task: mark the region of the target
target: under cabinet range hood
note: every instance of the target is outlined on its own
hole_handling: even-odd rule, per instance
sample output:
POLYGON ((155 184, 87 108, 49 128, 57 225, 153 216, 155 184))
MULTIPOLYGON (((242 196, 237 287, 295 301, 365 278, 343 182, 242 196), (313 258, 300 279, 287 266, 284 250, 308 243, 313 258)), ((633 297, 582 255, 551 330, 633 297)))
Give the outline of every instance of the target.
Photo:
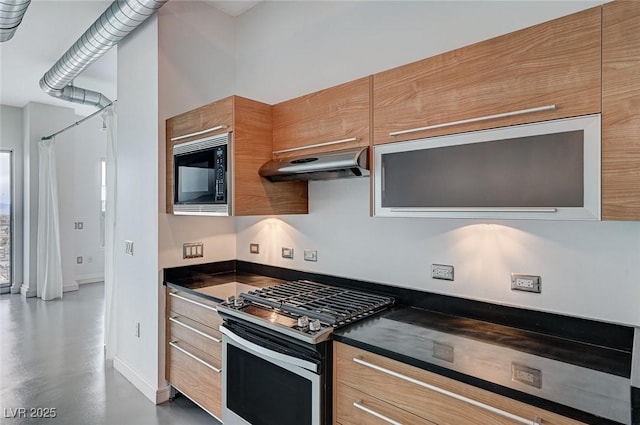
POLYGON ((273 182, 308 180, 327 180, 341 178, 369 176, 368 157, 368 146, 344 150, 275 159, 264 164, 259 171, 260 176, 264 177, 273 182))

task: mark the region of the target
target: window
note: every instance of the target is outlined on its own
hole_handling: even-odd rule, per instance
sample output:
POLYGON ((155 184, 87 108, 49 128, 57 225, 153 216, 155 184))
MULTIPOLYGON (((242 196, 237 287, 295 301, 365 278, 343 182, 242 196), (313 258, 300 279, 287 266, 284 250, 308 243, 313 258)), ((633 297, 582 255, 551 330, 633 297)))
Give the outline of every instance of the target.
POLYGON ((10 287, 12 280, 12 177, 12 151, 0 151, 0 293, 6 293, 10 291, 10 287))

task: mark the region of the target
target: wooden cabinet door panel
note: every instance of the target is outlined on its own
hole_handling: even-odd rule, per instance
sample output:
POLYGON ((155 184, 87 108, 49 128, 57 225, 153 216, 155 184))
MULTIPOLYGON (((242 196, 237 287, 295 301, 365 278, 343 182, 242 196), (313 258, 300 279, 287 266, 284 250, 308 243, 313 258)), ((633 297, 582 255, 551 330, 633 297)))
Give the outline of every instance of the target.
POLYGON ((434 425, 434 423, 426 420, 362 392, 340 383, 336 387, 336 394, 337 404, 336 409, 338 422, 344 425, 389 425, 388 421, 376 416, 375 413, 405 425, 434 425), (356 403, 360 408, 356 407, 356 403))
POLYGON ((640 36, 640 1, 614 1, 603 6, 603 71, 602 94, 602 220, 640 220, 640 36))
POLYGON ((201 138, 232 131, 233 129, 233 98, 229 97, 203 106, 168 119, 166 125, 167 140, 170 144, 174 143, 171 139, 177 137, 183 137, 175 143, 181 143, 201 138), (205 133, 188 137, 183 136, 215 128, 220 126, 224 127, 222 128, 205 133))
POLYGON ((277 154, 280 158, 308 153, 323 152, 361 146, 369 146, 369 133, 371 76, 360 79, 283 102, 273 106, 273 152, 353 138, 358 140, 344 143, 277 154))
POLYGON ((597 113, 601 111, 601 9, 597 7, 446 53, 427 59, 374 75, 373 88, 373 105, 374 143, 378 144, 566 117, 597 113), (421 131, 392 137, 389 133, 539 107, 556 104, 557 109, 421 131))
POLYGON ((441 425, 475 425, 479 424, 514 425, 519 423, 510 418, 441 393, 357 363, 353 359, 358 358, 367 362, 477 402, 532 421, 537 418, 542 418, 545 425, 576 425, 580 422, 460 382, 344 344, 336 343, 334 347, 336 381, 351 387, 411 413, 441 425))
MULTIPOLYGON (((168 366, 169 374, 167 378, 174 387, 194 401, 210 413, 218 418, 222 418, 222 398, 221 373, 217 372, 206 366, 172 346, 168 346, 168 366)), ((199 356, 206 357, 194 350, 199 356)), ((186 349, 191 348, 185 344, 186 349)), ((219 368, 219 364, 214 366, 219 368)))

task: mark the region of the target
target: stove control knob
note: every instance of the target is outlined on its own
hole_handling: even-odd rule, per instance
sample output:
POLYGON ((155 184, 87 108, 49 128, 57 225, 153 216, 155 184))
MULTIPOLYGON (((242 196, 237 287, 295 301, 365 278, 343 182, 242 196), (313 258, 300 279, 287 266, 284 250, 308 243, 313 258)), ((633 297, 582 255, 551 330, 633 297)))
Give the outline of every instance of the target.
POLYGON ((309 320, 307 316, 300 316, 297 321, 297 325, 299 328, 306 329, 309 327, 309 320))
POLYGON ((227 300, 226 300, 228 304, 233 305, 233 304, 235 300, 235 296, 232 295, 228 297, 227 300))
POLYGON ((321 324, 319 320, 317 319, 316 319, 309 322, 309 330, 312 331, 319 331, 321 328, 321 324))
POLYGON ((242 297, 238 297, 234 300, 233 304, 235 308, 241 308, 244 304, 244 300, 242 297))

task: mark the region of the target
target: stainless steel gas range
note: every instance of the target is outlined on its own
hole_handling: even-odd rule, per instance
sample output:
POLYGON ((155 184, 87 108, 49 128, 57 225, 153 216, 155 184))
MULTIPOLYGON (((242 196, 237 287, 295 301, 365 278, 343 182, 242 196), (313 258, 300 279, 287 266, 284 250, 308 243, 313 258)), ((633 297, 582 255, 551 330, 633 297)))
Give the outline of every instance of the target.
POLYGON ((304 280, 300 280, 247 292, 228 299, 217 308, 224 321, 221 330, 223 334, 223 422, 227 425, 329 425, 331 421, 331 346, 330 339, 332 330, 347 325, 393 306, 394 298, 304 280))

